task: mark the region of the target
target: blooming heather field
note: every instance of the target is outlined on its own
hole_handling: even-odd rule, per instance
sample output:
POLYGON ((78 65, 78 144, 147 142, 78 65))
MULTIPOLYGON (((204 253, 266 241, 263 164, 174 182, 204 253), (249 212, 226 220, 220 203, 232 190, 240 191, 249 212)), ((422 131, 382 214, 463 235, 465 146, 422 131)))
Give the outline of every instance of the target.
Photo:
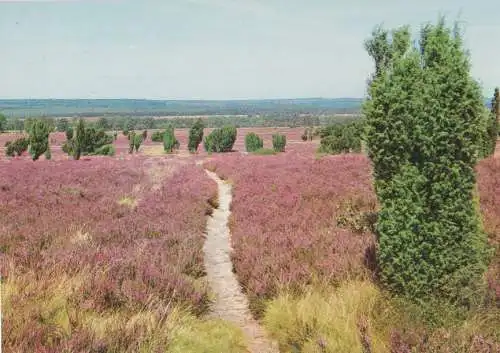
MULTIPOLYGON (((427 333, 413 314, 404 314, 396 305, 386 301, 370 283, 374 238, 370 228, 370 213, 377 207, 371 183, 371 167, 368 159, 361 155, 341 155, 315 159, 312 153, 293 151, 274 156, 215 156, 205 165, 235 185, 231 223, 234 266, 240 282, 248 294, 254 314, 263 315, 268 330, 279 340, 283 352, 303 347, 309 352, 317 351, 321 347, 331 347, 324 352, 363 351, 359 335, 360 325, 371 326, 370 340, 374 352, 409 352, 411 347, 423 352, 496 352, 500 347, 500 339, 498 311, 477 314, 469 319, 468 324, 454 327, 450 318, 449 328, 427 333), (337 291, 320 294, 302 286, 310 284, 316 286, 329 283, 342 286, 337 291), (430 335, 430 339, 421 341, 419 337, 430 335)), ((488 275, 492 297, 499 301, 500 273, 498 245, 500 233, 500 208, 499 159, 492 158, 481 162, 478 168, 478 180, 485 226, 497 251, 488 275)))
POLYGON ((490 242, 496 249, 496 253, 489 270, 488 275, 489 285, 492 289, 497 303, 500 304, 500 157, 486 159, 480 163, 477 168, 478 172, 479 188, 481 204, 481 210, 483 214, 484 225, 485 229, 489 236, 490 242))
MULTIPOLYGON (((115 143, 116 157, 87 157, 79 161, 69 160, 60 149, 65 134, 51 134, 53 160, 32 162, 28 156, 10 159, 0 156, 0 270, 3 276, 3 348, 10 352, 105 352, 154 352, 159 348, 179 344, 172 352, 199 352, 215 339, 234 342, 209 351, 244 352, 240 335, 229 327, 199 319, 208 309, 210 294, 204 279, 202 248, 206 219, 217 191, 216 186, 194 162, 203 158, 206 167, 233 184, 233 201, 231 205, 232 258, 237 276, 250 300, 252 312, 261 318, 286 352, 309 346, 303 352, 315 352, 322 346, 325 352, 349 351, 362 352, 361 340, 370 337, 374 352, 410 352, 410 347, 425 352, 491 352, 500 347, 492 345, 497 319, 480 314, 465 325, 428 334, 413 316, 405 317, 383 297, 372 281, 374 258, 373 214, 377 206, 372 184, 370 161, 360 153, 316 158, 317 141, 303 143, 300 139, 303 129, 239 129, 234 153, 208 155, 201 149, 195 157, 186 153, 187 129, 175 130, 182 147, 178 154, 163 156, 161 143, 145 142, 138 155, 128 155, 128 139, 120 133, 115 143), (286 153, 262 156, 244 154, 244 135, 253 130, 264 138, 264 147, 271 147, 272 134, 278 131, 287 135, 286 153), (307 292, 318 285, 328 292, 307 292), (429 337, 429 345, 418 340, 422 336, 429 337), (369 335, 359 327, 370 327, 369 335), (461 350, 449 344, 456 341, 461 350), (192 348, 191 342, 198 342, 198 348, 192 348)), ((500 161, 498 157, 482 161, 478 166, 478 182, 485 229, 497 250, 488 274, 493 303, 500 301, 500 161)), ((0 133, 0 147, 14 136, 0 133)))
POLYGON ((90 161, 76 161, 0 162, 1 272, 3 276, 3 347, 6 352, 32 352, 145 351, 153 351, 154 346, 170 339, 167 319, 176 307, 188 308, 194 314, 205 313, 208 302, 208 290, 201 278, 204 274, 202 251, 205 216, 210 209, 207 201, 216 195, 216 184, 206 177, 202 169, 181 161, 137 158, 121 161, 108 158, 96 158, 90 161))
POLYGON ((240 281, 249 295, 254 313, 261 314, 263 309, 262 299, 274 297, 281 286, 296 288, 311 282, 317 277, 320 281, 335 282, 364 274, 364 261, 370 259, 370 251, 374 237, 369 233, 356 232, 350 227, 336 225, 342 216, 348 218, 349 205, 355 205, 359 211, 374 211, 375 199, 371 184, 370 169, 367 158, 361 155, 342 155, 315 160, 311 154, 290 152, 276 156, 217 156, 207 164, 208 168, 215 170, 221 177, 230 179, 234 186, 231 226, 234 251, 233 257, 234 265, 240 281))

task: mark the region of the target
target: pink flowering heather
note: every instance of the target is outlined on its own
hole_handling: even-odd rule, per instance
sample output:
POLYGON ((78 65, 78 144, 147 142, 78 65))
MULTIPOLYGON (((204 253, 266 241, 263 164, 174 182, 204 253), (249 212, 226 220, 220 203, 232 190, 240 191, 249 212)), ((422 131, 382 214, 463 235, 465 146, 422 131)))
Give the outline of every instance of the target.
POLYGON ((361 211, 372 211, 375 206, 375 196, 372 188, 371 171, 368 159, 361 155, 338 155, 316 160, 310 154, 289 152, 273 156, 218 156, 208 163, 207 167, 215 170, 223 178, 228 179, 234 184, 231 223, 234 267, 240 281, 249 296, 254 313, 259 314, 262 309, 262 300, 274 296, 280 287, 297 288, 317 280, 321 282, 334 282, 350 277, 364 274, 364 263, 373 245, 373 237, 370 233, 359 234, 350 229, 337 226, 337 218, 345 211, 341 205, 351 202, 361 205, 361 211))
MULTIPOLYGON (((27 161, 0 162, 0 250, 2 280, 13 294, 8 296, 3 315, 3 346, 6 351, 21 352, 43 352, 78 351, 80 344, 84 352, 101 343, 94 341, 84 318, 90 315, 108 315, 113 312, 129 315, 147 310, 160 319, 168 314, 168 308, 172 305, 187 307, 195 314, 203 314, 208 306, 208 291, 199 279, 204 275, 202 249, 208 202, 217 192, 215 183, 207 178, 203 170, 191 163, 169 159, 155 159, 135 158, 120 161, 112 158, 97 158, 87 161, 40 161, 35 163, 27 161), (64 300, 69 322, 48 311, 56 299, 64 300), (56 326, 52 320, 59 320, 56 326)), ((107 338, 104 347, 120 347, 119 351, 125 351, 124 345, 118 345, 119 336, 107 338)))
MULTIPOLYGON (((231 226, 234 251, 233 258, 238 278, 250 297, 254 312, 259 314, 262 309, 262 300, 274 296, 281 286, 298 287, 316 280, 323 282, 335 282, 362 273, 364 265, 373 260, 373 235, 359 233, 336 224, 339 218, 345 216, 345 205, 353 204, 360 205, 357 211, 374 211, 376 202, 372 186, 370 162, 365 156, 352 154, 332 156, 315 161, 305 148, 274 156, 215 156, 206 165, 224 179, 229 179, 234 185, 231 226)), ((489 158, 478 165, 478 181, 485 227, 490 235, 492 244, 498 248, 500 229, 500 186, 498 176, 500 172, 500 159, 489 158)), ((489 282, 497 301, 500 296, 499 258, 498 253, 490 266, 489 282)))
POLYGON ((480 203, 485 229, 489 236, 490 243, 494 246, 496 251, 488 272, 488 283, 497 304, 500 304, 500 158, 497 157, 484 160, 480 162, 477 168, 478 174, 478 181, 480 197, 480 203))

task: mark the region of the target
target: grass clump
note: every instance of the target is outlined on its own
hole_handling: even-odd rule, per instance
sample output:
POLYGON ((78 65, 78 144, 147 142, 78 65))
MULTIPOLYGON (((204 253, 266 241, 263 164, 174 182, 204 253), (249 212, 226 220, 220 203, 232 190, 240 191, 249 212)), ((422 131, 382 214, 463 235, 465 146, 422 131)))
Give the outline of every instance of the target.
MULTIPOLYGON (((334 291, 317 288, 311 289, 299 297, 295 297, 288 293, 284 293, 269 303, 263 321, 265 326, 272 336, 278 341, 281 351, 310 353, 315 352, 342 352, 363 353, 365 343, 368 339, 369 332, 363 335, 359 327, 367 328, 367 323, 381 297, 380 293, 374 285, 368 282, 353 281, 346 284, 334 291)), ((371 336, 372 352, 384 352, 383 345, 371 336)))
POLYGON ((253 154, 258 155, 275 155, 276 153, 273 149, 267 148, 260 148, 254 151, 253 150, 253 154))
POLYGON ((127 206, 131 208, 135 208, 137 205, 137 201, 134 197, 128 196, 124 196, 118 200, 118 204, 127 206))
POLYGON ((230 324, 221 320, 200 320, 196 319, 191 316, 184 316, 172 329, 171 339, 167 349, 167 353, 175 353, 196 352, 213 353, 228 352, 235 353, 244 353, 248 352, 247 344, 243 332, 230 324))
POLYGON ((466 311, 462 308, 443 301, 427 302, 417 304, 403 297, 388 297, 369 281, 348 281, 336 288, 330 286, 312 288, 299 296, 285 291, 268 303, 263 321, 267 330, 278 342, 282 352, 301 352, 305 353, 320 352, 335 353, 339 352, 380 353, 384 352, 465 353, 500 352, 500 312, 498 308, 485 308, 473 311, 466 311))

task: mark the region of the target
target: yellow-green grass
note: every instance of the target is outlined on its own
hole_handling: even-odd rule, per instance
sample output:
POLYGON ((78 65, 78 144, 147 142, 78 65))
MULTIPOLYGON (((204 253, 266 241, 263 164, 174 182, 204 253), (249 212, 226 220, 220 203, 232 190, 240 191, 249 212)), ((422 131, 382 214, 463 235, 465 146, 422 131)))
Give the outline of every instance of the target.
POLYGON ((397 331, 402 334, 404 340, 414 345, 413 351, 462 353, 469 352, 482 352, 482 347, 500 348, 500 310, 491 308, 470 312, 463 317, 456 313, 454 308, 434 305, 426 310, 434 310, 436 315, 444 318, 439 325, 432 325, 427 322, 421 312, 423 307, 400 299, 390 298, 386 295, 371 282, 355 280, 346 282, 336 288, 329 286, 311 288, 304 293, 298 295, 284 291, 275 299, 268 303, 263 320, 266 329, 279 343, 281 352, 324 353, 339 353, 343 352, 362 353, 368 351, 372 353, 391 352, 392 334, 397 331), (362 346, 369 345, 369 351, 362 346))
POLYGON ((2 301, 3 319, 8 327, 3 333, 4 346, 14 352, 23 352, 40 344, 46 347, 60 347, 76 337, 88 351, 104 347, 106 352, 184 352, 202 352, 211 353, 226 352, 243 353, 248 351, 244 335, 240 329, 219 320, 198 318, 191 314, 187 308, 167 307, 152 300, 150 306, 137 310, 124 308, 114 311, 98 312, 76 303, 75 299, 86 278, 87 272, 83 270, 73 278, 65 275, 53 276, 44 276, 38 280, 33 273, 14 278, 10 277, 2 282, 2 301), (26 342, 26 333, 35 330, 43 333, 33 338, 38 341, 26 342))

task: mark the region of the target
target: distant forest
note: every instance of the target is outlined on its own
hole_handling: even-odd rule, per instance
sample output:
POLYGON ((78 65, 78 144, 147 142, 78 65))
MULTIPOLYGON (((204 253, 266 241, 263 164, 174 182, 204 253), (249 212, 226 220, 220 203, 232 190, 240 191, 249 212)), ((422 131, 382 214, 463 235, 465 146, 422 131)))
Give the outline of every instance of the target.
MULTIPOLYGON (((77 118, 99 118, 88 123, 107 130, 163 129, 170 125, 176 128, 188 128, 194 123, 193 116, 202 116, 207 127, 221 127, 229 124, 238 127, 275 127, 324 126, 356 120, 361 117, 361 107, 363 100, 359 98, 340 98, 334 99, 310 98, 308 99, 239 100, 216 101, 212 100, 163 100, 100 99, 86 100, 82 99, 72 100, 57 99, 29 100, 0 100, 0 113, 8 118, 4 129, 22 131, 31 120, 37 118, 49 119, 54 128, 63 132, 65 124, 74 125, 77 118)), ((489 106, 489 100, 485 100, 485 104, 489 106)))
POLYGON ((136 117, 159 116, 224 115, 245 115, 250 116, 261 115, 286 116, 297 114, 326 115, 339 114, 355 114, 360 111, 362 99, 358 98, 343 98, 333 99, 314 98, 310 99, 228 100, 148 100, 122 99, 78 99, 74 100, 60 99, 0 100, 0 113, 11 118, 66 117, 126 116, 136 117))

